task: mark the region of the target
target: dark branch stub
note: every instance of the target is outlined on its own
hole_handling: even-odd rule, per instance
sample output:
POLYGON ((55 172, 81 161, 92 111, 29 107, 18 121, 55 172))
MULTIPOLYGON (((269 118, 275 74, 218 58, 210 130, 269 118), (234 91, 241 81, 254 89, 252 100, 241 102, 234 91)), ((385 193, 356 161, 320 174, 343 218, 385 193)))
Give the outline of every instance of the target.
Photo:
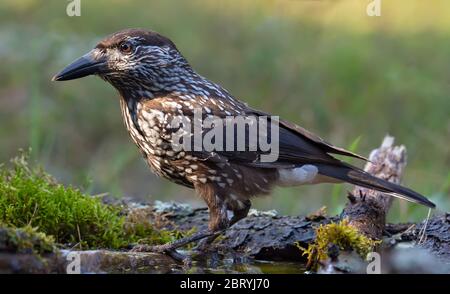
MULTIPOLYGON (((383 193, 368 189, 356 186, 351 193, 352 197, 347 204, 341 216, 350 220, 350 224, 369 237, 376 239, 381 239, 384 229, 386 216, 392 202, 392 197, 383 193)), ((367 163, 364 170, 369 173, 377 177, 396 183, 400 183, 403 172, 407 162, 406 157, 406 149, 403 145, 399 146, 394 146, 394 138, 390 136, 386 136, 379 148, 372 151, 369 158, 370 162, 367 163)))

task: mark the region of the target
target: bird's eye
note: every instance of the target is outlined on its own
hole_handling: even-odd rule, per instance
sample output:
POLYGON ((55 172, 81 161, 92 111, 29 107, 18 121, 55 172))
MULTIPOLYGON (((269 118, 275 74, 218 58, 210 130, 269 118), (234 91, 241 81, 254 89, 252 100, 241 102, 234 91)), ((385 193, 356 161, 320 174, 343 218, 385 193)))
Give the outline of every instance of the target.
POLYGON ((120 42, 119 48, 122 53, 126 53, 127 54, 131 53, 132 49, 132 45, 128 42, 122 42, 121 44, 120 42))

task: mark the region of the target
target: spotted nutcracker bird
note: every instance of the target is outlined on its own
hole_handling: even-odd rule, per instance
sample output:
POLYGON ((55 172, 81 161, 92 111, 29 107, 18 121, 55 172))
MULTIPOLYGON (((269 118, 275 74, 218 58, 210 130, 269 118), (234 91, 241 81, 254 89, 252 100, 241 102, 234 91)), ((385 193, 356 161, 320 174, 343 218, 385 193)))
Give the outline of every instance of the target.
POLYGON ((267 194, 276 186, 290 186, 328 182, 345 182, 379 191, 433 208, 434 204, 418 193, 401 186, 375 177, 331 156, 335 154, 365 159, 358 155, 332 145, 306 130, 287 121, 280 120, 277 138, 271 137, 278 145, 278 157, 272 161, 261 161, 264 151, 259 148, 255 150, 212 150, 189 148, 182 149, 174 148, 173 135, 178 130, 170 124, 174 117, 182 116, 192 122, 195 109, 201 109, 202 119, 213 116, 224 120, 229 116, 254 117, 272 117, 267 114, 249 107, 231 95, 228 91, 195 72, 171 40, 155 32, 139 29, 127 29, 115 33, 105 38, 90 52, 78 59, 54 76, 55 81, 71 80, 91 75, 97 75, 117 89, 120 95, 120 106, 126 128, 153 172, 178 184, 194 189, 207 204, 210 216, 208 229, 174 242, 158 246, 136 248, 136 250, 160 251, 175 254, 175 249, 194 241, 203 239, 201 243, 207 245, 219 234, 247 215, 251 204, 251 198, 258 195, 267 194))

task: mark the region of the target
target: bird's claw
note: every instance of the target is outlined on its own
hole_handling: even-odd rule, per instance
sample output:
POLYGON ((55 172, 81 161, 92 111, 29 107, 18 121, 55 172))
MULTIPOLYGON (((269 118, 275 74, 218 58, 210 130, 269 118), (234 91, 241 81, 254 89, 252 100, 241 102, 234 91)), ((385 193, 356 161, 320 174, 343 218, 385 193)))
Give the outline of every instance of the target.
POLYGON ((211 244, 209 241, 208 243, 206 239, 202 239, 204 240, 200 240, 197 245, 193 247, 193 251, 202 252, 206 252, 211 248, 211 244))

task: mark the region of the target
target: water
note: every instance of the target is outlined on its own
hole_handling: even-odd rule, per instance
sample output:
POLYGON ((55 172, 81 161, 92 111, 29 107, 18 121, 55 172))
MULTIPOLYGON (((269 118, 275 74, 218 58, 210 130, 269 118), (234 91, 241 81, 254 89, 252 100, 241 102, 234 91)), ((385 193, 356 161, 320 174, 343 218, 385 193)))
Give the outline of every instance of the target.
POLYGON ((72 261, 74 256, 79 259, 80 273, 140 273, 144 274, 149 273, 188 273, 198 274, 202 273, 219 274, 229 273, 258 274, 281 274, 279 273, 302 274, 306 272, 305 264, 298 262, 274 261, 265 261, 248 258, 237 255, 233 256, 222 256, 215 252, 211 253, 193 256, 191 264, 187 266, 176 262, 169 257, 164 255, 152 253, 141 253, 110 251, 104 250, 73 251, 63 250, 61 257, 67 264, 72 261), (67 258, 69 253, 72 258, 67 258))

